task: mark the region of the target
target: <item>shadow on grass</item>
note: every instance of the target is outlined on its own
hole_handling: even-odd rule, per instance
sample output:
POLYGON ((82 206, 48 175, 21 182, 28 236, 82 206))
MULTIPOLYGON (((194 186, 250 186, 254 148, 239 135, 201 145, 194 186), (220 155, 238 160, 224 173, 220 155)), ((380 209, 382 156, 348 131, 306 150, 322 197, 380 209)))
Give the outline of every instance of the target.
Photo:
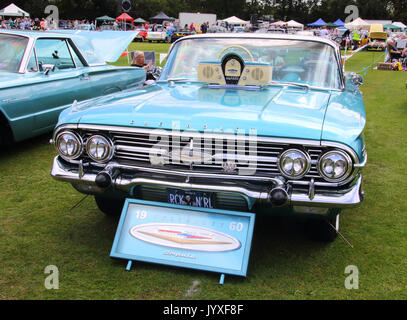
POLYGON ((7 147, 0 148, 0 159, 10 158, 14 156, 26 153, 26 154, 30 154, 37 149, 42 146, 48 145, 50 140, 52 137, 52 132, 49 132, 36 137, 25 140, 20 142, 16 142, 6 146, 7 147))

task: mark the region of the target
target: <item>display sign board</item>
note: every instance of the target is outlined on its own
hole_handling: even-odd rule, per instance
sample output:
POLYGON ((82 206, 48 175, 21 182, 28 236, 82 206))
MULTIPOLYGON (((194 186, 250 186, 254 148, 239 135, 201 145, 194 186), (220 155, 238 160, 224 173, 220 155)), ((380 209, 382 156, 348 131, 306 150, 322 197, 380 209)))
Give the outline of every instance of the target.
POLYGON ((250 252, 255 217, 253 213, 183 206, 172 204, 160 203, 131 199, 127 199, 124 206, 115 237, 110 256, 114 258, 121 258, 130 261, 141 261, 209 271, 221 273, 223 277, 227 274, 246 276, 250 252))

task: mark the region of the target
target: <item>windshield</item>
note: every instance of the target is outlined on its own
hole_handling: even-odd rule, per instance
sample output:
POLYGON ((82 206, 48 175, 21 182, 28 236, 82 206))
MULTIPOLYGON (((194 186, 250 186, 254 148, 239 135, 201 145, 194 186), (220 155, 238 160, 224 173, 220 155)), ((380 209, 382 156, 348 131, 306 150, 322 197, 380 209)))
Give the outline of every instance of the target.
POLYGON ((189 39, 178 42, 173 49, 166 65, 162 80, 179 79, 197 80, 198 65, 203 61, 219 61, 226 55, 232 53, 239 55, 243 59, 245 64, 252 62, 267 64, 272 66, 272 82, 278 82, 304 84, 314 87, 330 89, 341 89, 340 71, 334 48, 326 44, 315 41, 268 39, 226 38, 203 38, 201 39, 189 39))
POLYGON ((28 38, 11 35, 4 34, 0 34, 0 71, 13 72, 18 72, 22 57, 23 57, 28 41, 28 38))

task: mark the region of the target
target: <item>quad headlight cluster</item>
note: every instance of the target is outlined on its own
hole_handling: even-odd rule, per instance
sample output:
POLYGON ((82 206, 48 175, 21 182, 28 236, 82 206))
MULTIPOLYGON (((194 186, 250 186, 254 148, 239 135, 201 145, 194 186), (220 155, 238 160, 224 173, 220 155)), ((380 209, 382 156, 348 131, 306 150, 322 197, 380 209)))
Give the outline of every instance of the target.
POLYGON ((344 152, 337 150, 333 150, 335 151, 330 151, 326 153, 320 158, 318 166, 318 170, 321 175, 327 181, 332 182, 336 182, 344 180, 348 177, 352 170, 352 161, 350 157, 344 152))
POLYGON ((290 149, 281 154, 278 162, 278 166, 281 173, 286 177, 292 179, 300 179, 305 176, 308 172, 311 166, 311 160, 308 154, 300 150, 294 149, 290 149))
MULTIPOLYGON (((339 150, 333 150, 325 153, 319 158, 317 167, 320 175, 328 182, 339 182, 344 180, 349 177, 349 176, 352 171, 352 160, 348 154, 339 150)), ((281 173, 288 179, 297 180, 303 178, 309 171, 312 165, 310 156, 305 152, 298 149, 289 149, 282 153, 278 159, 278 167, 281 173)))
POLYGON ((108 161, 113 157, 114 153, 114 146, 111 140, 101 135, 94 135, 88 138, 86 144, 82 140, 81 136, 71 131, 63 131, 57 135, 55 141, 55 145, 59 153, 64 159, 69 160, 74 160, 79 158, 85 151, 88 157, 95 162, 104 163, 108 161))

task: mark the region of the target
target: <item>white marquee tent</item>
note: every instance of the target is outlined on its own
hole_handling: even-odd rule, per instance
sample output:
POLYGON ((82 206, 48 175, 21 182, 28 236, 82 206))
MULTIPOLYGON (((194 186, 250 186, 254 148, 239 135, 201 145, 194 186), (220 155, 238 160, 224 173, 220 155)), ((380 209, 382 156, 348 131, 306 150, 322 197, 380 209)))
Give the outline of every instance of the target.
POLYGON ((270 24, 270 25, 275 26, 283 26, 287 24, 287 22, 281 21, 282 20, 275 22, 270 24))
POLYGON ((29 17, 30 15, 30 14, 16 6, 14 3, 13 3, 0 10, 0 16, 17 17, 29 17))
POLYGON ((231 25, 245 25, 249 24, 249 21, 246 21, 239 18, 235 16, 232 16, 223 20, 222 21, 226 22, 231 25))
POLYGON ((365 28, 370 28, 370 24, 362 19, 361 18, 357 18, 357 19, 350 23, 346 23, 345 26, 346 28, 351 29, 362 28, 367 29, 365 28))
POLYGON ((407 27, 404 23, 400 22, 393 22, 393 26, 394 25, 403 29, 406 29, 407 27))
POLYGON ((304 27, 304 25, 293 20, 291 20, 286 23, 287 27, 294 28, 300 28, 302 31, 304 27))

